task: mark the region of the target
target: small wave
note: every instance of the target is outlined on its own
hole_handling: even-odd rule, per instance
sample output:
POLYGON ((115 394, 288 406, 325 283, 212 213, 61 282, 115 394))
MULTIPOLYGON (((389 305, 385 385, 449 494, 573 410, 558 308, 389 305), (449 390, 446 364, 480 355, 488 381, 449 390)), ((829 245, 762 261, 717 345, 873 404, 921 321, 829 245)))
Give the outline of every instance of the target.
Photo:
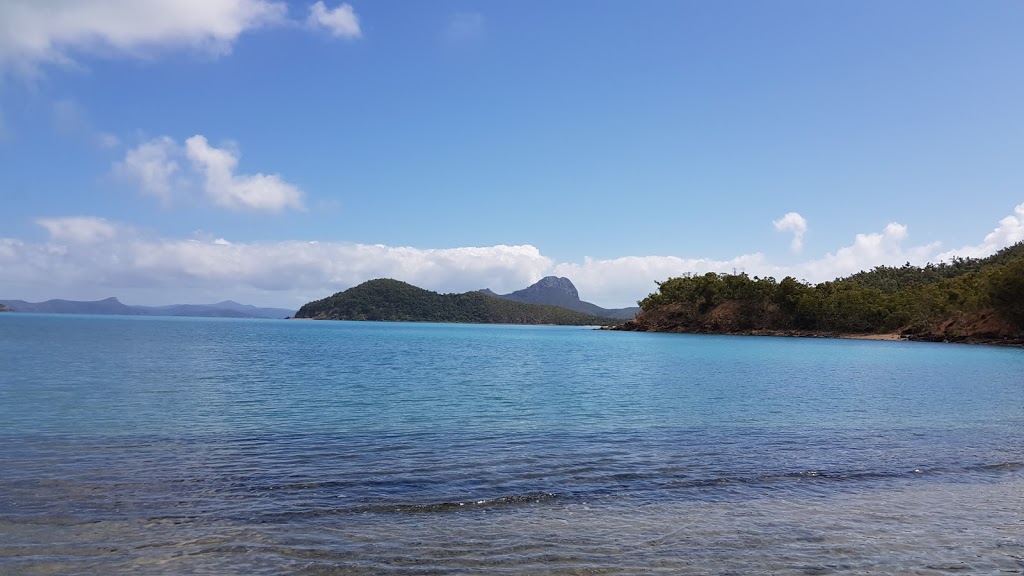
POLYGON ((444 512, 472 509, 490 508, 541 503, 547 501, 558 498, 557 494, 546 492, 506 496, 486 499, 463 501, 453 501, 419 504, 381 504, 362 507, 357 509, 358 512, 373 512, 384 513, 389 512, 405 514, 444 512))
POLYGON ((1024 462, 1016 461, 1009 461, 1011 462, 1006 462, 994 464, 983 465, 976 468, 978 471, 1005 472, 1015 472, 1024 470, 1024 462))

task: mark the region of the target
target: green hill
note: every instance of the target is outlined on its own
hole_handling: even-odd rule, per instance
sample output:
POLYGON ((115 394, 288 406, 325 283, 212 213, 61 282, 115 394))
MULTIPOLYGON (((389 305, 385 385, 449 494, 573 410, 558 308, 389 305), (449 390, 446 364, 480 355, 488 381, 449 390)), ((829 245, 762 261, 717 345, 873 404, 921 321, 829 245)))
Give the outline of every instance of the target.
POLYGON ((784 333, 814 335, 900 333, 905 337, 922 340, 1024 344, 1024 243, 1019 243, 985 259, 956 259, 951 262, 924 266, 881 267, 813 286, 788 277, 779 282, 774 279, 712 273, 672 278, 658 284, 659 290, 640 302, 641 312, 635 320, 620 327, 627 330, 711 333, 784 333))
POLYGON ((620 321, 580 313, 556 306, 528 304, 502 299, 479 292, 456 294, 439 294, 393 279, 375 279, 364 283, 329 297, 305 304, 296 314, 294 318, 352 320, 517 324, 596 325, 611 325, 620 321))

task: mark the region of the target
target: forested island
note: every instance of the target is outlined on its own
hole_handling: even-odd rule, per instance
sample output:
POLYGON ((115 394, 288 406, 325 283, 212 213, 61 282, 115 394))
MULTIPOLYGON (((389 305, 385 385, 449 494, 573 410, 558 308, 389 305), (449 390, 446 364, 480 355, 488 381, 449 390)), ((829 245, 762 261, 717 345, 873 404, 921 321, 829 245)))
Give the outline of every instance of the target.
POLYGON ((323 299, 307 303, 293 317, 311 319, 396 321, 466 323, 586 325, 609 326, 623 320, 599 317, 570 310, 559 306, 523 303, 490 295, 480 291, 455 294, 441 294, 392 279, 374 279, 323 299))
POLYGON ((957 258, 949 262, 918 267, 908 264, 898 267, 881 266, 843 278, 813 285, 788 277, 780 281, 737 274, 686 275, 658 283, 658 291, 640 301, 641 312, 635 319, 615 328, 621 330, 699 333, 825 336, 891 334, 914 340, 1024 345, 1024 241, 983 259, 957 258))

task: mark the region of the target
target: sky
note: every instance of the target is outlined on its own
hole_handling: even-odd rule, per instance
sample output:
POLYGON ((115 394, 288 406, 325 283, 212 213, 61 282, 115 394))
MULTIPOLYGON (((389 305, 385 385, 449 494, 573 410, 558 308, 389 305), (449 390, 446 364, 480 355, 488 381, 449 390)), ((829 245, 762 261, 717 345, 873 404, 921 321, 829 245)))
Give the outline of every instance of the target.
POLYGON ((699 1, 422 2, 306 0, 0 0, 0 299, 119 299, 130 304, 210 303, 226 299, 291 309, 373 278, 390 277, 442 292, 518 290, 549 274, 571 278, 584 299, 607 307, 631 306, 670 276, 716 271, 821 282, 877 266, 985 256, 1024 239, 1024 5, 1018 1, 699 1))

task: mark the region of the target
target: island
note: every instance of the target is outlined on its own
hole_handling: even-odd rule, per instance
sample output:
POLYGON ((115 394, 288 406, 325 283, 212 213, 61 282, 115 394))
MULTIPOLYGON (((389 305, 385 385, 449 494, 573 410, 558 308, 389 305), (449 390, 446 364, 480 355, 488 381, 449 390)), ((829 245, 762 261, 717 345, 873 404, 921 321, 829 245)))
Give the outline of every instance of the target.
POLYGON ((523 303, 487 294, 481 291, 447 294, 441 294, 392 279, 373 279, 323 299, 307 303, 293 316, 297 319, 430 322, 488 324, 537 324, 591 326, 608 326, 620 323, 621 319, 600 317, 571 310, 559 306, 523 303))
POLYGON ((1013 345, 1024 346, 1024 241, 983 259, 955 258, 951 261, 919 267, 908 263, 898 267, 881 266, 843 278, 814 285, 788 277, 780 280, 736 274, 685 275, 657 283, 659 289, 639 302, 641 311, 636 318, 612 329, 616 330, 721 334, 857 337, 1013 345))

